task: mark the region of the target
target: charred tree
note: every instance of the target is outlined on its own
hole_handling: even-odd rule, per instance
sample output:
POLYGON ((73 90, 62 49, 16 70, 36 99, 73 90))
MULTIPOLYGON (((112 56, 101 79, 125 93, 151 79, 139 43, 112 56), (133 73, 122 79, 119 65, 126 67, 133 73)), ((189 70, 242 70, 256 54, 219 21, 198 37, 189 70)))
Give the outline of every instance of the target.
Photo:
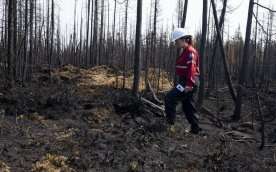
POLYGON ((94 17, 94 24, 93 39, 93 65, 97 65, 98 63, 98 55, 97 51, 98 53, 97 49, 98 45, 97 46, 98 40, 98 0, 95 0, 95 4, 94 17))
POLYGON ((7 0, 8 6, 8 28, 7 26, 8 32, 8 43, 7 48, 8 46, 7 59, 7 78, 10 83, 12 80, 12 72, 13 64, 12 64, 15 54, 13 47, 14 45, 14 39, 15 35, 14 34, 14 30, 16 26, 14 24, 14 10, 17 10, 15 9, 14 8, 14 2, 13 0, 9 0, 8 2, 7 0))
POLYGON ((200 80, 200 84, 198 98, 198 106, 201 106, 203 104, 204 94, 204 90, 205 86, 204 81, 205 71, 204 67, 205 57, 205 47, 206 43, 207 29, 208 11, 208 1, 204 0, 203 1, 203 5, 202 22, 202 31, 200 47, 200 58, 201 56, 200 63, 200 73, 201 71, 200 80))
POLYGON ((88 66, 88 62, 89 46, 89 38, 90 22, 90 14, 91 8, 90 10, 91 1, 89 0, 87 0, 87 17, 86 32, 86 43, 85 47, 86 45, 85 49, 86 48, 85 52, 86 50, 85 54, 86 52, 85 57, 85 63, 86 67, 88 66))
POLYGON ((128 51, 127 42, 127 35, 128 31, 127 33, 128 26, 127 28, 128 22, 128 10, 129 0, 126 0, 125 11, 125 21, 124 26, 125 24, 124 29, 124 52, 123 67, 123 88, 125 88, 126 80, 126 60, 128 51))
POLYGON ((239 120, 241 116, 242 102, 242 98, 243 88, 247 71, 248 64, 250 40, 251 34, 252 20, 253 14, 254 0, 250 0, 249 4, 248 15, 246 32, 245 43, 243 53, 242 65, 240 69, 239 84, 238 83, 237 97, 237 101, 236 101, 234 113, 233 118, 235 120, 239 120))
POLYGON ((187 14, 188 6, 188 0, 185 0, 184 6, 183 15, 181 23, 181 27, 184 28, 185 28, 187 14))
POLYGON ((134 68, 134 73, 133 90, 132 88, 133 95, 138 96, 139 87, 140 79, 140 57, 141 41, 141 37, 142 19, 142 0, 137 0, 137 11, 136 28, 136 32, 135 47, 135 51, 134 68))
POLYGON ((213 13, 215 21, 216 31, 219 43, 220 49, 222 56, 223 63, 224 67, 225 77, 230 93, 234 102, 236 101, 236 97, 232 82, 231 80, 229 71, 227 61, 225 52, 222 38, 221 33, 221 29, 219 28, 219 24, 217 15, 216 6, 214 0, 211 0, 212 7, 213 9, 213 13))

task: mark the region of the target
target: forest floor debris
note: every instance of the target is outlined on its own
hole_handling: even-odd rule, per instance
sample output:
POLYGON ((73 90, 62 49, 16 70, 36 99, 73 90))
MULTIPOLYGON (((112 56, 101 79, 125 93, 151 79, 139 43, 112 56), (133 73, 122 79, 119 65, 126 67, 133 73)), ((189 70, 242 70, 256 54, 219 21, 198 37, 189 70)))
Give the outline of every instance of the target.
MULTIPOLYGON (((223 92, 219 96, 220 100, 218 105, 217 95, 211 94, 212 99, 207 99, 205 105, 223 122, 223 126, 217 127, 207 118, 205 114, 201 114, 201 125, 208 134, 204 137, 192 135, 185 131, 189 126, 183 114, 178 114, 174 132, 168 132, 164 117, 156 110, 132 97, 130 89, 121 89, 120 84, 116 84, 118 71, 104 66, 87 69, 79 69, 69 65, 53 70, 51 80, 46 69, 36 73, 31 83, 27 83, 24 87, 17 85, 10 89, 0 89, 0 171, 23 172, 29 171, 38 172, 61 172, 116 171, 121 172, 126 171, 161 171, 169 172, 176 171, 222 171, 276 171, 275 150, 272 146, 261 151, 258 150, 260 135, 258 131, 260 125, 260 121, 248 122, 252 120, 251 97, 246 97, 245 108, 244 117, 240 123, 233 123, 225 121, 233 112, 230 96, 223 92)), ((267 125, 266 131, 269 145, 274 145, 275 125, 267 125)), ((267 104, 262 109, 269 114, 274 109, 267 104)), ((159 91, 166 91, 169 87, 169 80, 166 86, 159 91)), ((127 80, 131 81, 131 75, 127 75, 127 80)))

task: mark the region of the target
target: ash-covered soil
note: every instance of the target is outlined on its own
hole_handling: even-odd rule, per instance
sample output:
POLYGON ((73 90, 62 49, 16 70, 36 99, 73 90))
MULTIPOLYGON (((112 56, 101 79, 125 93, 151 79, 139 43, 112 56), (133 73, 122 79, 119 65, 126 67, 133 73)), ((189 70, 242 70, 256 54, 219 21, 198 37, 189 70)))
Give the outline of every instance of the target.
MULTIPOLYGON (((225 171, 237 172, 250 171, 276 171, 275 143, 273 132, 275 127, 271 123, 266 125, 267 136, 266 141, 266 146, 262 151, 258 149, 261 139, 258 131, 260 126, 258 120, 250 121, 252 115, 249 110, 241 122, 237 123, 225 122, 232 111, 232 106, 229 96, 222 93, 219 104, 221 112, 216 112, 218 102, 216 98, 206 98, 206 104, 210 110, 219 115, 220 122, 201 112, 201 124, 204 130, 205 135, 192 135, 187 132, 189 126, 182 113, 178 113, 177 123, 174 130, 168 130, 163 114, 142 103, 132 96, 130 89, 120 89, 116 88, 118 78, 115 71, 107 67, 103 66, 90 69, 78 69, 72 66, 65 66, 58 69, 53 70, 51 80, 48 76, 48 70, 42 69, 34 75, 33 81, 22 86, 18 84, 11 88, 1 88, 0 93, 0 172, 111 172, 159 172, 163 171, 170 172, 225 171), (217 124, 222 122, 222 126, 217 124)), ((250 108, 245 105, 245 109, 250 108)))

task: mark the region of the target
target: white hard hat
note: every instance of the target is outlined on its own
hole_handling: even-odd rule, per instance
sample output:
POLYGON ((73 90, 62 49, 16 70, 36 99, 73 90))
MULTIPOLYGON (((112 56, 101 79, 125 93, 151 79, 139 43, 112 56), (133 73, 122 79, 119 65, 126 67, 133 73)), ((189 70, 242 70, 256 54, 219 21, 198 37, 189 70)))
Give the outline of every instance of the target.
POLYGON ((189 35, 187 34, 186 33, 184 28, 176 28, 172 33, 171 37, 171 41, 174 42, 179 39, 183 37, 189 35))

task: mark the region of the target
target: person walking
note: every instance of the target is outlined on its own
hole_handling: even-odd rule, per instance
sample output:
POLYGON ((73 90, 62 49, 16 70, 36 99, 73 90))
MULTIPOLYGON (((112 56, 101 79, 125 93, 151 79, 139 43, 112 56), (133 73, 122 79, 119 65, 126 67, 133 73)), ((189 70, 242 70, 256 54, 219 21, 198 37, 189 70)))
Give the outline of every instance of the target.
POLYGON ((193 134, 198 134, 202 130, 199 126, 198 121, 198 117, 196 113, 196 109, 193 103, 193 96, 199 86, 199 77, 200 73, 199 66, 199 56, 197 50, 193 46, 193 40, 192 36, 187 34, 183 28, 177 28, 172 33, 172 40, 177 48, 182 49, 182 52, 176 62, 176 87, 172 88, 165 96, 165 110, 167 122, 172 126, 174 126, 176 115, 176 106, 178 102, 182 102, 182 108, 185 114, 187 119, 191 126, 190 132, 193 134))

